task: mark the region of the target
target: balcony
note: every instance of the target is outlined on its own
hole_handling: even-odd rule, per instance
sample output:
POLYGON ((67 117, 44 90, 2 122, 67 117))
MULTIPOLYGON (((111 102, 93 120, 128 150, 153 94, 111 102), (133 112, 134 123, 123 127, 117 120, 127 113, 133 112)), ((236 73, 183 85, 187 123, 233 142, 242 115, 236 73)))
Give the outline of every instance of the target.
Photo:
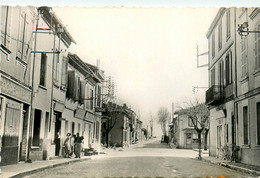
POLYGON ((222 102, 224 98, 224 93, 223 89, 224 89, 222 85, 214 85, 206 91, 206 104, 209 105, 214 105, 218 104, 222 102))

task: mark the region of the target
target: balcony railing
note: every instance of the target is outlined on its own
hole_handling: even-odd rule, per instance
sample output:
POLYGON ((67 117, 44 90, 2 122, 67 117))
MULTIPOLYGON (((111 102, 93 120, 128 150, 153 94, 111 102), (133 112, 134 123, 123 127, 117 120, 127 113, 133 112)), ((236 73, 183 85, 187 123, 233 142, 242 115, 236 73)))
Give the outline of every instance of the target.
POLYGON ((221 85, 214 85, 206 91, 206 104, 210 105, 214 105, 222 102, 224 98, 224 87, 221 85))

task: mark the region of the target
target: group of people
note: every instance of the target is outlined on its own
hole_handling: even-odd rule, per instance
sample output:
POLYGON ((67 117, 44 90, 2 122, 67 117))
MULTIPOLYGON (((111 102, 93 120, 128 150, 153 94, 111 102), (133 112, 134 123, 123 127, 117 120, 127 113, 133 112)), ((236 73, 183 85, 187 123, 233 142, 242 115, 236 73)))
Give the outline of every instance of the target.
POLYGON ((71 135, 71 133, 67 133, 67 136, 64 142, 65 149, 65 153, 64 157, 66 158, 70 158, 73 154, 73 153, 75 154, 75 158, 79 158, 81 157, 81 153, 82 145, 84 138, 83 136, 79 136, 79 133, 78 133, 75 135, 71 135))

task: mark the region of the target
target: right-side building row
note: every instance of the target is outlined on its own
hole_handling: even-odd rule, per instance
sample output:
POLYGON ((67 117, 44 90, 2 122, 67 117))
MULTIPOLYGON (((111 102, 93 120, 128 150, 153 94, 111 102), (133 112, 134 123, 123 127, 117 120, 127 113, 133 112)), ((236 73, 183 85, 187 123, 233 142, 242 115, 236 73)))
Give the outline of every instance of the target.
POLYGON ((247 164, 260 166, 260 77, 260 8, 220 8, 207 33, 209 53, 208 54, 209 66, 208 70, 209 80, 209 88, 206 92, 206 103, 209 107, 210 111, 210 115, 209 152, 210 156, 217 157, 224 147, 230 150, 237 150, 238 161, 247 164))

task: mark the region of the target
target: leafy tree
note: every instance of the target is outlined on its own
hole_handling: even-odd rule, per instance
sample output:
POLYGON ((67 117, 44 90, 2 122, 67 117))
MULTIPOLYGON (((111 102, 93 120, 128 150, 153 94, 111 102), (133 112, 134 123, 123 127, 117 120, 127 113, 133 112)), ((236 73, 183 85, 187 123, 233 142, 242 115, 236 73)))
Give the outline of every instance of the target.
POLYGON ((158 122, 161 126, 161 128, 164 136, 165 134, 166 136, 166 130, 167 124, 169 120, 169 117, 170 113, 169 113, 167 108, 163 107, 161 107, 158 111, 158 115, 157 113, 158 118, 158 122))

